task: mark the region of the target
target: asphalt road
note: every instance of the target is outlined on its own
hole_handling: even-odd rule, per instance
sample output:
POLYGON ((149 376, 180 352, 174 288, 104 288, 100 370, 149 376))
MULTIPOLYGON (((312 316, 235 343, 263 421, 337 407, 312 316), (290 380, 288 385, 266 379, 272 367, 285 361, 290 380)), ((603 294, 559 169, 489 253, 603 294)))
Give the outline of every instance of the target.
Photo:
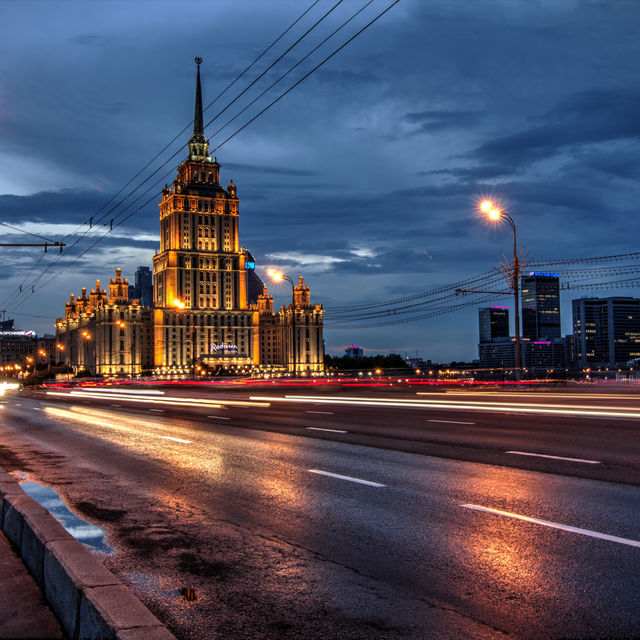
POLYGON ((181 638, 537 638, 638 637, 640 630, 640 511, 638 417, 640 404, 635 397, 512 395, 402 394, 371 391, 261 390, 215 393, 223 406, 185 406, 189 399, 202 405, 215 400, 208 394, 172 390, 133 402, 121 397, 51 396, 7 398, 0 411, 0 465, 54 487, 77 512, 105 528, 115 551, 103 558, 181 638), (188 602, 178 589, 192 586, 198 599, 188 602))

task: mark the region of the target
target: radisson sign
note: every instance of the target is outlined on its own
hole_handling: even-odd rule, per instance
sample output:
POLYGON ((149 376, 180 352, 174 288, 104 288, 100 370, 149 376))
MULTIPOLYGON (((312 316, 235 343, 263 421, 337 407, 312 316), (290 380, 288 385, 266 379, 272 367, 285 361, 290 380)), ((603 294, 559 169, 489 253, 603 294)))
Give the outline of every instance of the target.
POLYGON ((0 337, 16 337, 35 338, 37 334, 33 331, 20 331, 15 330, 11 331, 0 331, 0 337))

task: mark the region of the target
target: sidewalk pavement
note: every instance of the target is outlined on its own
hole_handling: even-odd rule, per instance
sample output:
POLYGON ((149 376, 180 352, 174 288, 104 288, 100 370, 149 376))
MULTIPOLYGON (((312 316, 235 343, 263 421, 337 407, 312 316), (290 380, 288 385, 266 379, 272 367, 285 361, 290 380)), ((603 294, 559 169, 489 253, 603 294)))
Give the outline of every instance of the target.
POLYGON ((21 559, 13 549, 4 534, 0 530, 0 640, 62 640, 66 638, 58 621, 44 600, 43 594, 21 559))

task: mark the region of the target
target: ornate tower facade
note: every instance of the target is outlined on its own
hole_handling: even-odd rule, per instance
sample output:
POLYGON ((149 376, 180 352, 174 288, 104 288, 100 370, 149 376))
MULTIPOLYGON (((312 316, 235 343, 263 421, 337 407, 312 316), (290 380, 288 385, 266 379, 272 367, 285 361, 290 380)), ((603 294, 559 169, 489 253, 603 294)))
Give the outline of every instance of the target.
POLYGON ((200 68, 201 58, 196 58, 197 66, 194 129, 188 144, 189 154, 187 160, 181 163, 172 188, 165 186, 160 204, 160 250, 154 258, 155 354, 156 367, 189 367, 200 361, 210 364, 249 364, 258 362, 257 333, 253 331, 253 312, 248 308, 245 252, 239 247, 238 200, 232 180, 225 190, 220 184, 220 164, 209 155, 209 143, 204 134, 200 68))

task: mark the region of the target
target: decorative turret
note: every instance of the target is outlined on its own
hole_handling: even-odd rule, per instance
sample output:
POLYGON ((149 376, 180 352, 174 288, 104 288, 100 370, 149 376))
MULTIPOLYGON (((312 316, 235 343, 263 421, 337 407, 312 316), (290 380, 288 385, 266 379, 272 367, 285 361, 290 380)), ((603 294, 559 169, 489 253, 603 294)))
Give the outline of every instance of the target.
POLYGON ((116 272, 116 278, 111 278, 109 284, 109 304, 128 303, 128 282, 127 278, 122 278, 121 269, 117 267, 116 272))
POLYGON ((273 314, 273 296, 269 295, 266 285, 265 287, 264 285, 262 293, 258 296, 257 303, 258 311, 262 314, 273 314))
POLYGON ((96 280, 95 289, 92 289, 89 296, 89 304, 90 308, 94 310, 106 304, 107 298, 106 292, 101 288, 101 284, 100 280, 96 280))
POLYGON ((75 298, 75 294, 70 294, 70 299, 65 305, 65 318, 68 318, 74 315, 76 310, 75 298))
POLYGON ((299 309, 302 308, 310 308, 310 291, 309 287, 304 285, 303 277, 299 277, 298 286, 294 287, 293 293, 293 297, 295 302, 295 307, 299 309))
POLYGON ((209 155, 209 144, 204 134, 203 115, 201 86, 200 73, 200 65, 202 62, 202 58, 196 56, 195 61, 197 65, 197 74, 194 119, 194 128, 193 135, 188 144, 189 148, 189 161, 211 163, 211 158, 209 155))

